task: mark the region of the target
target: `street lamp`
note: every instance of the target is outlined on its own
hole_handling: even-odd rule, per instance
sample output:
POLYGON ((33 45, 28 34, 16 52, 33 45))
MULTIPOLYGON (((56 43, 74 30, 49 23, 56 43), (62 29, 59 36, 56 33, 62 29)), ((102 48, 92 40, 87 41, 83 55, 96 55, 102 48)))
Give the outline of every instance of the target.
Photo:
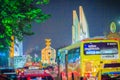
MULTIPOLYGON (((120 26, 120 19, 118 22, 118 26, 120 26)), ((119 36, 120 34, 120 28, 118 28, 119 30, 118 31, 119 36)))

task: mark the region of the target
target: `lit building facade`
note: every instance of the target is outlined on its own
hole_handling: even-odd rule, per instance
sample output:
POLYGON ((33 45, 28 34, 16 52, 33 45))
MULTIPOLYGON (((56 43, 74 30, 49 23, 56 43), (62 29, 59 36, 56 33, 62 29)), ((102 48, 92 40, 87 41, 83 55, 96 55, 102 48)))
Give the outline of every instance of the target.
POLYGON ((19 40, 15 39, 14 52, 14 56, 22 56, 23 54, 23 42, 21 41, 17 41, 19 40))

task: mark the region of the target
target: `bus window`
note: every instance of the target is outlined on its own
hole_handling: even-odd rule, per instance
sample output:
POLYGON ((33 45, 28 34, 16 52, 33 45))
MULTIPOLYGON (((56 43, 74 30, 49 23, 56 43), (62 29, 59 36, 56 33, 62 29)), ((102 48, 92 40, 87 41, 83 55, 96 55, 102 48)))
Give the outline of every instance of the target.
POLYGON ((76 49, 69 50, 68 53, 68 63, 75 63, 78 59, 79 61, 80 55, 80 48, 74 48, 76 49))
POLYGON ((80 48, 74 48, 70 50, 68 50, 68 55, 67 53, 68 56, 67 61, 68 63, 66 67, 67 67, 66 70, 67 68, 67 72, 68 80, 78 80, 79 78, 80 70, 79 66, 80 68, 80 63, 79 65, 80 61, 80 48))
POLYGON ((84 46, 84 53, 88 55, 89 54, 94 54, 92 55, 99 54, 103 54, 101 55, 106 54, 118 54, 118 44, 115 42, 101 42, 99 43, 85 43, 84 46))
POLYGON ((61 53, 60 57, 59 55, 60 63, 61 64, 65 64, 65 54, 61 53))

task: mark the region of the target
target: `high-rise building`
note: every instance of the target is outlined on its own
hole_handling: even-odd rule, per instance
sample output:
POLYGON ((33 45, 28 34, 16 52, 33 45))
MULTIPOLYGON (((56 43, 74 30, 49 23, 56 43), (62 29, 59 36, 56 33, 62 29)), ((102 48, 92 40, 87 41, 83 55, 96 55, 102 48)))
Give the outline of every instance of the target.
MULTIPOLYGON (((11 47, 10 47, 9 57, 8 57, 8 66, 10 66, 10 67, 15 67, 16 63, 18 63, 19 57, 22 58, 20 57, 21 56, 23 55, 23 42, 22 41, 20 42, 20 41, 18 41, 19 40, 14 38, 14 36, 11 37, 12 40, 12 42, 11 42, 11 47)), ((17 65, 19 65, 17 64, 17 65)), ((20 62, 20 61, 19 61, 20 62)), ((22 65, 22 64, 21 65, 22 65)))
POLYGON ((23 42, 22 41, 18 41, 16 38, 15 41, 14 52, 14 56, 22 56, 23 54, 23 42))

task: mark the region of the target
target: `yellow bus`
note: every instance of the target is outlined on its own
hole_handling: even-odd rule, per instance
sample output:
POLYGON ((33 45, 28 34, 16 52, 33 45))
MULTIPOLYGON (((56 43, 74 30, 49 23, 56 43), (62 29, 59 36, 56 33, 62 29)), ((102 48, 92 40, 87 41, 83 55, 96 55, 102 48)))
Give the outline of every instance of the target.
POLYGON ((94 38, 90 39, 85 39, 79 42, 75 43, 65 47, 58 50, 59 62, 59 69, 60 75, 61 80, 120 80, 120 43, 119 39, 115 38, 108 39, 104 38, 94 38))

